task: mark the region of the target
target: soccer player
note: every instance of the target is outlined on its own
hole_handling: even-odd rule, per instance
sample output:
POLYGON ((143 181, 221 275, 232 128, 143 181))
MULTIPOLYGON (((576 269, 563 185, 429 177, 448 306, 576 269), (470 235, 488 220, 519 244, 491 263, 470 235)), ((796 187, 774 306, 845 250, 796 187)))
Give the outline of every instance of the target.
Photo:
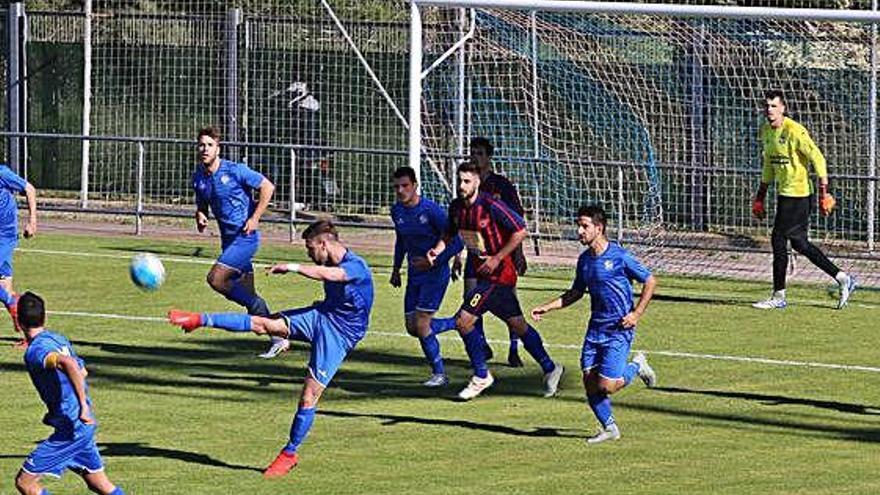
POLYGON ((656 376, 643 353, 637 354, 630 363, 626 362, 635 334, 637 324, 652 298, 656 284, 656 278, 627 251, 618 244, 609 242, 605 234, 606 224, 606 213, 598 206, 588 206, 578 209, 578 233, 580 242, 588 248, 579 256, 573 286, 558 297, 531 310, 531 317, 538 322, 545 313, 569 306, 582 298, 585 292, 589 290, 591 301, 591 314, 581 354, 581 363, 588 404, 601 424, 601 430, 587 441, 592 444, 620 438, 620 432, 612 413, 610 395, 628 385, 637 374, 648 387, 655 386, 656 376), (632 279, 644 284, 638 304, 633 306, 632 279))
POLYGON ((815 265, 839 283, 839 296, 837 308, 843 310, 856 286, 856 280, 830 261, 827 256, 808 240, 808 236, 813 190, 807 167, 808 162, 818 177, 818 203, 820 215, 827 216, 833 209, 836 200, 828 193, 828 182, 825 158, 804 127, 786 115, 786 105, 783 93, 777 90, 766 92, 764 106, 766 121, 760 127, 758 136, 762 146, 762 176, 760 185, 753 202, 753 215, 757 218, 765 218, 764 202, 769 185, 775 180, 777 193, 776 212, 771 238, 773 254, 773 292, 768 299, 754 303, 753 307, 760 309, 781 309, 786 307, 786 269, 788 265, 787 241, 791 243, 792 248, 805 256, 815 265))
MULTIPOLYGON (((16 307, 16 297, 13 287, 13 253, 18 243, 18 208, 15 195, 24 192, 27 202, 28 218, 25 224, 23 234, 27 239, 36 235, 37 225, 36 188, 10 169, 7 165, 0 165, 0 300, 5 306, 10 315, 16 332, 21 332, 15 315, 16 307)), ((27 344, 27 339, 23 338, 14 345, 19 348, 24 348, 27 344)))
MULTIPOLYGON (((469 144, 471 161, 477 165, 480 175, 480 192, 488 194, 497 200, 503 201, 507 206, 521 217, 524 217, 524 210, 516 187, 504 176, 495 172, 492 163, 494 148, 490 141, 484 137, 474 137, 469 144)), ((523 363, 518 352, 518 338, 515 332, 509 331, 509 341, 508 364, 512 367, 522 367, 523 363)), ((464 294, 468 293, 476 286, 477 280, 473 265, 468 257, 464 272, 464 294)), ((527 265, 522 245, 520 243, 511 255, 517 272, 521 276, 527 272, 527 265)), ((460 271, 460 258, 456 257, 454 271, 460 271)), ((476 324, 478 328, 482 328, 483 323, 481 317, 476 324)), ((491 352, 491 349, 487 348, 487 352, 491 352)))
POLYGON ((479 192, 480 174, 476 164, 466 162, 458 167, 459 197, 449 205, 449 230, 428 253, 428 261, 434 265, 455 236, 460 234, 466 247, 477 278, 476 286, 468 293, 456 317, 456 326, 463 340, 475 374, 467 386, 458 394, 461 400, 472 400, 495 382, 488 369, 484 352, 485 338, 475 324, 481 315, 488 311, 504 321, 510 330, 518 335, 527 351, 540 365, 544 374, 544 395, 549 398, 556 394, 565 369, 550 358, 537 331, 525 321, 515 290, 517 274, 511 255, 527 235, 524 220, 504 203, 484 193, 479 192))
POLYGON ((322 220, 310 225, 302 234, 309 256, 316 265, 301 265, 296 263, 278 264, 268 269, 269 274, 297 273, 307 278, 323 282, 325 299, 309 307, 289 310, 267 317, 233 313, 191 313, 175 310, 169 312, 169 322, 182 327, 188 333, 201 326, 218 328, 234 332, 250 332, 311 343, 308 370, 290 431, 289 440, 275 459, 264 471, 264 477, 271 478, 286 475, 298 462, 297 451, 310 429, 315 417, 317 403, 346 356, 366 334, 374 296, 372 277, 368 264, 339 241, 336 227, 330 221, 322 220))
POLYGON ((423 351, 432 369, 432 376, 422 384, 427 387, 442 387, 449 383, 435 330, 454 326, 455 318, 434 318, 435 313, 439 310, 450 279, 449 259, 464 247, 460 237, 456 236, 432 266, 426 258, 428 250, 432 248, 448 229, 447 213, 437 204, 429 199, 420 196, 414 170, 409 167, 399 167, 393 174, 393 181, 397 202, 392 206, 391 216, 394 223, 396 236, 393 267, 390 282, 393 287, 401 287, 401 269, 404 259, 407 258, 407 281, 404 299, 404 315, 407 332, 418 338, 423 351))
MULTIPOLYGON (((200 163, 193 174, 192 185, 196 195, 196 224, 199 232, 203 232, 207 226, 209 206, 216 218, 220 230, 222 252, 207 275, 207 282, 214 290, 230 300, 246 308, 250 315, 269 316, 270 312, 266 302, 255 292, 252 260, 260 245, 259 223, 274 193, 274 184, 259 173, 242 164, 220 158, 220 131, 215 127, 205 127, 198 132, 198 148, 200 163), (252 196, 253 189, 259 190, 259 200, 255 203, 252 196)), ((269 350, 259 357, 272 358, 289 349, 289 341, 273 338, 269 350)))
POLYGON ((25 366, 38 393, 48 410, 43 419, 44 423, 54 428, 53 434, 38 444, 24 462, 15 479, 16 488, 22 495, 48 495, 48 491, 41 486, 41 478, 46 475, 59 477, 68 469, 80 475, 91 491, 104 495, 124 495, 123 490, 112 483, 104 471, 104 466, 95 441, 97 423, 91 409, 92 402, 89 396, 86 380, 87 373, 83 360, 78 357, 68 339, 45 328, 45 303, 41 297, 31 292, 25 292, 18 300, 18 321, 29 344, 24 356, 25 366))

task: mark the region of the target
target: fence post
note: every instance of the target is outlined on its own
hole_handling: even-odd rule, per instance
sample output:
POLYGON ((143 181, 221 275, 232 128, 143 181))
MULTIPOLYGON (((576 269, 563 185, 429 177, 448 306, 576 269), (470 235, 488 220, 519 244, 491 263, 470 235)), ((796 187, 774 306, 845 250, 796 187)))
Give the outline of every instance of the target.
POLYGON ((540 142, 539 127, 540 123, 538 85, 538 44, 536 20, 536 11, 532 10, 530 14, 531 48, 532 88, 533 124, 533 154, 536 180, 534 182, 534 215, 535 235, 533 238, 533 246, 536 257, 540 255, 540 237, 541 231, 540 214, 541 210, 540 205, 541 196, 540 191, 540 183, 543 182, 536 179, 539 175, 540 142))
MULTIPOLYGON (((871 23, 871 48, 870 52, 871 62, 869 103, 869 146, 868 169, 869 180, 867 186, 867 196, 866 200, 867 212, 867 248, 870 253, 874 251, 875 226, 876 168, 877 136, 877 23, 871 23)), ((872 0, 872 10, 876 12, 878 8, 878 0, 872 0)))
MULTIPOLYGON (((6 20, 7 46, 7 119, 9 132, 22 132, 23 106, 24 101, 21 94, 23 86, 22 71, 27 62, 22 59, 23 48, 22 27, 22 21, 25 14, 24 9, 24 2, 11 2, 8 7, 6 20)), ((16 136, 8 139, 8 166, 18 174, 22 173, 20 168, 21 158, 21 138, 16 136)))
POLYGON ((417 181, 421 182, 421 112, 422 82, 421 77, 423 53, 422 38, 422 20, 419 6, 414 1, 410 3, 411 18, 410 27, 409 85, 409 99, 408 164, 415 170, 417 181))
MULTIPOLYGON (((242 11, 239 7, 227 11, 224 33, 225 37, 226 93, 226 116, 225 129, 226 141, 239 142, 239 121, 238 117, 239 79, 238 68, 239 64, 238 49, 238 29, 242 19, 242 11)), ((241 154, 239 147, 231 147, 225 151, 234 160, 240 160, 241 154)))
POLYGON ((289 183, 290 208, 289 217, 289 242, 293 243, 295 239, 296 229, 295 225, 296 217, 296 150, 292 147, 289 151, 290 157, 289 166, 290 164, 289 183))
POLYGON ((624 175, 622 166, 618 165, 617 168, 617 181, 618 185, 617 190, 617 242, 623 243, 624 216, 624 175))
POLYGON ((691 113, 691 121, 692 125, 690 138, 691 150, 691 163, 692 169, 690 174, 692 195, 691 202, 691 219, 694 230, 699 231, 705 230, 705 198, 707 188, 703 171, 708 162, 708 156, 705 139, 707 139, 706 110, 705 82, 703 65, 705 60, 705 22, 700 22, 699 28, 694 31, 693 38, 691 43, 688 63, 691 73, 690 81, 691 113))
POLYGON ((138 156, 136 173, 137 179, 136 202, 136 214, 135 235, 142 235, 143 210, 144 197, 144 173, 145 147, 143 141, 138 141, 138 156))
MULTIPOLYGON (((84 0, 84 7, 85 18, 84 27, 83 55, 84 59, 83 84, 82 125, 82 133, 85 137, 90 135, 90 120, 92 91, 91 87, 92 77, 92 25, 93 19, 92 0, 84 0)), ((87 138, 82 141, 80 199, 82 209, 87 208, 88 204, 89 172, 90 164, 90 142, 87 138)))

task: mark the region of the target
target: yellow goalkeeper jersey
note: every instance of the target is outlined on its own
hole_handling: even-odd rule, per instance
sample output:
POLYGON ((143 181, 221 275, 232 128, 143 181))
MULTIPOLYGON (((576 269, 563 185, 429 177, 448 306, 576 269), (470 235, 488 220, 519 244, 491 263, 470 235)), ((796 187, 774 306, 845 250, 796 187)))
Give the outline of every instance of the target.
POLYGON ((818 177, 827 177, 826 161, 818 147, 813 141, 804 127, 786 116, 781 127, 775 130, 767 121, 760 126, 758 136, 762 146, 762 182, 769 184, 775 180, 778 195, 793 197, 806 197, 812 193, 813 188, 806 165, 810 163, 818 177))

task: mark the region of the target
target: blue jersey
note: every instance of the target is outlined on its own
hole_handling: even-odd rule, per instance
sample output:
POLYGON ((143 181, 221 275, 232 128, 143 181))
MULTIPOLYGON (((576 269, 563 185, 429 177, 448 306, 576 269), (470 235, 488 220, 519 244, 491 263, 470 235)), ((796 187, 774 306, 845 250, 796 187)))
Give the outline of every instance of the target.
POLYGON ((578 259, 575 278, 572 288, 581 292, 590 292, 591 304, 591 315, 587 332, 611 332, 624 329, 620 324, 624 316, 634 309, 632 280, 643 283, 651 276, 651 272, 640 263, 626 250, 616 243, 610 242, 605 252, 598 256, 593 256, 589 250, 583 252, 578 259))
POLYGON ((462 249, 463 244, 459 236, 455 236, 431 269, 422 271, 414 268, 411 261, 417 257, 425 257, 428 251, 436 245, 446 232, 448 228, 448 221, 446 211, 437 204, 429 199, 422 197, 417 205, 410 207, 405 206, 398 202, 393 205, 391 211, 391 216, 395 226, 396 238, 394 256, 394 268, 401 267, 404 257, 408 260, 408 275, 409 281, 418 283, 429 281, 448 280, 450 276, 448 260, 462 249))
POLYGON ((353 346, 364 337, 369 323, 369 319, 374 297, 374 291, 371 271, 365 260, 348 250, 338 266, 345 271, 347 280, 343 282, 324 281, 325 298, 318 306, 319 311, 325 315, 353 346))
POLYGON ((212 174, 208 173, 203 165, 197 166, 192 179, 192 186, 196 194, 196 200, 199 207, 209 206, 218 223, 222 237, 230 237, 238 235, 256 208, 252 193, 253 189, 259 188, 265 177, 243 164, 221 159, 218 169, 212 174))
MULTIPOLYGON (((52 426, 57 430, 70 431, 77 426, 81 426, 79 418, 80 412, 80 406, 74 389, 65 373, 59 369, 45 369, 45 359, 53 352, 76 359, 81 369, 84 368, 84 363, 76 354, 70 341, 64 336, 45 329, 31 341, 24 355, 24 361, 31 379, 41 399, 46 405, 48 410, 42 421, 46 424, 52 426)), ((86 385, 87 402, 91 405, 91 400, 88 396, 88 389, 86 385)))
POLYGON ((6 238, 17 239, 18 231, 18 208, 15 196, 25 190, 27 183, 24 179, 11 170, 8 166, 0 164, 0 238, 6 238))

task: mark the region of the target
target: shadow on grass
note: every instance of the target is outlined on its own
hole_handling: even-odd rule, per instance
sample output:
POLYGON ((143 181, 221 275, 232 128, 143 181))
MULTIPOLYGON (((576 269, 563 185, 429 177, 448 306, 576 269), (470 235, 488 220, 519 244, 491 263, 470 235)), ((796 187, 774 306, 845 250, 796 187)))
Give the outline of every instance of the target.
POLYGON ((514 436, 548 438, 562 437, 571 438, 582 438, 586 437, 579 430, 566 428, 546 427, 537 427, 529 429, 522 429, 496 424, 481 423, 463 420, 455 420, 374 413, 358 413, 352 412, 319 410, 318 415, 345 418, 365 418, 378 420, 384 426, 395 426, 399 424, 414 424, 430 426, 453 427, 514 436))
POLYGON ((176 460, 194 464, 238 470, 262 472, 262 468, 232 464, 212 458, 208 455, 184 451, 151 446, 141 443, 113 442, 99 442, 98 445, 101 455, 105 457, 151 457, 176 460))
POLYGON ((740 399, 758 402, 764 405, 799 405, 831 410, 844 413, 880 416, 880 406, 876 406, 795 397, 789 397, 777 395, 770 395, 732 391, 689 389, 674 387, 657 387, 652 390, 666 393, 677 394, 691 394, 734 399, 740 399))

